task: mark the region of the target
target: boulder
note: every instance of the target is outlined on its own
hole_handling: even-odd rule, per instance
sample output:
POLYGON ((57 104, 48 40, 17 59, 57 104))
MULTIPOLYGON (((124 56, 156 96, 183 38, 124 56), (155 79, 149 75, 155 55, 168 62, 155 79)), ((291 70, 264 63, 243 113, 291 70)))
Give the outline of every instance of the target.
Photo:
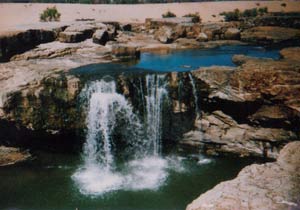
POLYGON ((60 32, 59 34, 59 38, 58 38, 60 42, 67 43, 75 43, 80 42, 85 40, 86 38, 82 32, 69 32, 63 31, 65 32, 60 32))
POLYGON ((162 43, 166 44, 174 41, 177 39, 185 36, 186 32, 185 33, 185 28, 181 25, 177 25, 176 27, 164 26, 163 26, 157 31, 156 31, 155 35, 155 39, 156 39, 162 43))
POLYGON ((236 28, 229 28, 225 31, 224 36, 225 39, 234 40, 239 40, 240 38, 240 30, 236 28))
POLYGON ((130 24, 122 24, 120 27, 122 31, 131 31, 132 29, 132 25, 130 24))
POLYGON ((298 29, 288 28, 284 27, 268 26, 260 26, 258 27, 254 27, 246 30, 241 33, 241 40, 247 42, 251 42, 251 43, 268 45, 275 44, 290 43, 288 44, 299 43, 300 41, 300 30, 298 29))
POLYGON ((112 45, 112 55, 118 58, 125 59, 135 59, 140 57, 140 50, 135 46, 127 44, 116 44, 112 45))
POLYGON ((107 31, 108 30, 102 29, 98 29, 98 31, 97 29, 93 35, 93 42, 97 44, 105 45, 107 41, 108 43, 109 39, 109 35, 107 31))
POLYGON ((59 33, 59 40, 60 42, 69 43, 75 43, 80 42, 92 37, 93 34, 96 27, 90 24, 78 23, 80 24, 74 24, 66 28, 63 32, 59 33))
POLYGON ((107 24, 107 31, 109 39, 110 40, 114 40, 116 37, 118 33, 117 32, 117 27, 113 25, 109 24, 108 26, 107 24))
POLYGON ((11 165, 28 160, 32 157, 31 156, 30 153, 26 150, 22 150, 18 148, 0 146, 0 167, 3 166, 11 165))
POLYGON ((230 210, 234 209, 245 210, 253 209, 268 210, 299 209, 300 207, 299 197, 300 193, 300 149, 300 141, 296 141, 288 144, 280 151, 280 154, 276 162, 263 164, 253 164, 244 168, 235 179, 228 181, 222 182, 196 199, 190 204, 187 206, 186 210, 230 210))
POLYGON ((208 41, 208 37, 205 33, 201 32, 201 34, 200 32, 196 39, 198 41, 203 42, 208 41))

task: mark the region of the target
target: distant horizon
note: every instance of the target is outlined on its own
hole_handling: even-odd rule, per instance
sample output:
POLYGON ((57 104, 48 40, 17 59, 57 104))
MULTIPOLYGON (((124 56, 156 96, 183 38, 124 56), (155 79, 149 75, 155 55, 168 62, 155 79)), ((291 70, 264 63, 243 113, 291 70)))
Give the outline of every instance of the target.
MULTIPOLYGON (((191 2, 211 2, 230 1, 228 0, 0 0, 0 3, 72 3, 77 4, 75 3, 84 4, 137 4, 156 3, 178 3, 182 2, 186 3, 191 2)), ((230 0, 233 1, 250 1, 248 0, 230 0)), ((273 1, 271 0, 262 0, 265 1, 273 1)))

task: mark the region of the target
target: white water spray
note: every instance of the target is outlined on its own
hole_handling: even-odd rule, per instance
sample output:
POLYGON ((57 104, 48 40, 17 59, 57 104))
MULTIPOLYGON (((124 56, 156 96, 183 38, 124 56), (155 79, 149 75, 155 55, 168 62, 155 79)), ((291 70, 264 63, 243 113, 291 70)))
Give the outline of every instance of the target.
POLYGON ((196 86, 192 75, 190 74, 192 73, 188 73, 190 81, 190 82, 192 86, 193 93, 195 106, 196 120, 200 118, 200 109, 198 103, 198 98, 196 86))
POLYGON ((146 103, 146 110, 147 118, 146 116, 147 124, 147 134, 149 147, 148 150, 152 152, 152 155, 157 155, 161 154, 161 149, 162 115, 162 111, 163 103, 166 98, 167 94, 164 81, 164 75, 156 75, 152 74, 146 76, 146 86, 147 90, 146 103))
POLYGON ((137 116, 133 112, 132 106, 128 103, 124 96, 116 92, 115 82, 102 80, 93 82, 84 88, 81 95, 88 103, 87 109, 88 113, 87 118, 87 135, 83 150, 83 155, 84 163, 75 173, 72 177, 82 193, 88 195, 101 195, 108 192, 122 189, 125 190, 142 190, 147 189, 156 190, 164 183, 168 175, 167 170, 170 166, 174 168, 174 164, 167 160, 160 157, 161 147, 162 104, 167 93, 164 85, 163 76, 149 75, 146 78, 146 121, 146 125, 142 126, 137 116), (117 169, 114 151, 114 143, 113 134, 118 127, 121 120, 126 128, 123 132, 126 137, 126 142, 133 147, 132 152, 135 158, 117 169), (142 129, 146 126, 146 130, 142 129), (128 138, 128 133, 131 133, 128 138))

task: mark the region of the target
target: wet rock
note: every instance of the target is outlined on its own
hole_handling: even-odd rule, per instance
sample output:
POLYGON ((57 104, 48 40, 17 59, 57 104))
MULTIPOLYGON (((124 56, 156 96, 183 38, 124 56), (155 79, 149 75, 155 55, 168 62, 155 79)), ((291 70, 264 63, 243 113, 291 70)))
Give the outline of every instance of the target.
POLYGON ((17 148, 10 147, 0 146, 0 167, 3 166, 12 165, 21 162, 23 162, 30 159, 31 157, 30 153, 28 151, 17 148))
POLYGON ((98 29, 93 35, 93 42, 97 44, 105 45, 107 41, 108 42, 109 40, 109 36, 108 32, 104 29, 98 29))
POLYGON ((300 151, 299 153, 300 141, 288 143, 281 151, 276 163, 257 164, 253 164, 244 168, 235 179, 221 183, 212 189, 202 195, 187 206, 186 210, 209 210, 207 209, 224 210, 238 209, 242 210, 255 209, 267 210, 272 209, 276 210, 287 209, 296 209, 300 208, 299 198, 300 190, 300 167, 300 151))
POLYGON ((300 37, 300 30, 298 29, 288 28, 284 27, 268 26, 262 26, 258 27, 254 27, 246 30, 241 33, 241 40, 247 42, 249 42, 257 44, 263 44, 267 45, 285 43, 299 43, 300 37))

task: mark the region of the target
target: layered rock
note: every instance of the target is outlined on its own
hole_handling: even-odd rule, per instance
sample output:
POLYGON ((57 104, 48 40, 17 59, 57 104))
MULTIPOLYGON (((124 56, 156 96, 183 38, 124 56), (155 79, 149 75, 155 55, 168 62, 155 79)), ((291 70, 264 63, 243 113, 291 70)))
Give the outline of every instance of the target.
POLYGON ((96 27, 90 24, 86 24, 82 23, 83 24, 74 24, 70 26, 67 27, 63 32, 59 33, 59 40, 60 42, 69 43, 75 43, 80 42, 92 37, 95 28, 96 27))
POLYGON ((201 106, 204 113, 202 119, 196 122, 196 128, 192 131, 185 134, 181 142, 182 144, 192 146, 197 148, 202 147, 203 151, 211 154, 228 152, 242 155, 261 156, 275 158, 278 156, 278 152, 287 142, 297 140, 300 134, 298 124, 300 122, 299 101, 297 97, 300 93, 299 85, 300 81, 299 62, 298 56, 300 48, 290 48, 280 51, 284 59, 278 60, 253 58, 245 56, 235 56, 233 61, 241 66, 236 68, 228 67, 217 67, 203 68, 198 71, 191 72, 196 80, 196 84, 202 101, 201 106))
POLYGON ((196 121, 196 129, 185 134, 184 135, 180 143, 191 145, 200 148, 204 152, 211 155, 223 153, 227 153, 236 154, 240 156, 255 156, 273 158, 277 158, 279 150, 288 141, 297 139, 297 136, 294 132, 280 128, 274 128, 254 127, 247 124, 239 124, 229 116, 220 111, 215 111, 208 115, 204 115, 200 120, 196 121))
POLYGON ((0 34, 0 48, 1 52, 0 56, 0 60, 7 60, 11 57, 16 54, 22 53, 27 50, 31 49, 38 45, 42 43, 50 42, 55 40, 59 32, 63 30, 64 27, 56 27, 58 28, 44 29, 33 29, 22 31, 17 31, 5 33, 0 34))
POLYGON ((255 164, 248 166, 242 170, 236 178, 232 180, 220 183, 212 189, 202 195, 187 206, 186 210, 229 210, 236 209, 243 210, 254 209, 267 210, 271 209, 275 210, 292 209, 300 209, 300 159, 300 141, 296 141, 288 144, 280 151, 280 154, 276 162, 263 164, 261 165, 255 164))

